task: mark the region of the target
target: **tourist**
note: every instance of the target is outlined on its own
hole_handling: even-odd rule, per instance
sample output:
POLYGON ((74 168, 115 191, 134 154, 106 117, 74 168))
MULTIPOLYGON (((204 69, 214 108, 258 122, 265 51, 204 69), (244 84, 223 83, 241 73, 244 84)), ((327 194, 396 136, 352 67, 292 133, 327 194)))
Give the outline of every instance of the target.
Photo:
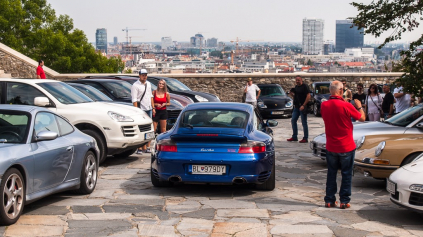
POLYGON ((294 105, 291 122, 293 131, 293 134, 291 138, 286 141, 298 141, 298 131, 297 122, 299 117, 301 116, 301 120, 303 128, 304 134, 304 138, 298 142, 301 143, 308 143, 308 135, 307 112, 307 105, 310 99, 310 93, 309 88, 303 81, 302 77, 298 76, 296 78, 296 83, 294 95, 294 105))
MULTIPOLYGON (((365 105, 366 95, 364 92, 364 87, 362 83, 358 83, 357 86, 357 93, 353 94, 353 98, 352 96, 353 102, 356 99, 360 101, 364 109, 365 109, 365 105)), ((356 122, 354 121, 356 120, 352 119, 353 122, 356 122)))
POLYGON ((158 123, 160 123, 160 133, 162 133, 166 131, 166 122, 168 118, 168 114, 166 108, 166 107, 170 105, 170 95, 167 90, 166 80, 161 79, 158 83, 157 90, 153 90, 153 96, 155 112, 157 112, 153 116, 154 131, 156 131, 158 123))
POLYGON ((343 78, 342 82, 344 90, 343 97, 346 102, 350 102, 352 99, 352 93, 350 89, 348 89, 346 82, 345 78, 344 80, 343 78))
POLYGON ((386 84, 383 86, 383 90, 385 94, 382 104, 382 108, 384 115, 384 119, 388 119, 388 118, 392 117, 392 116, 394 112, 393 108, 394 100, 395 100, 393 95, 390 91, 390 87, 386 84))
POLYGON ((44 62, 43 60, 39 60, 38 63, 39 64, 36 70, 37 79, 46 79, 46 76, 44 70, 43 71, 44 62))
MULTIPOLYGON (((154 102, 152 93, 151 84, 147 80, 147 69, 141 69, 139 73, 139 79, 133 84, 131 88, 131 92, 132 102, 134 106, 139 108, 146 112, 146 113, 151 119, 154 114, 155 116, 154 102)), ((150 152, 150 142, 141 148, 137 151, 138 154, 143 152, 148 153, 150 152)))
POLYGON ((383 100, 378 91, 378 88, 376 84, 371 84, 368 90, 368 92, 366 102, 366 112, 369 121, 380 121, 381 115, 382 113, 383 115, 382 108, 382 104, 383 100))
POLYGON ((252 78, 248 78, 247 83, 247 84, 244 89, 244 93, 246 94, 245 100, 245 104, 246 103, 253 105, 255 107, 257 107, 257 99, 259 98, 261 91, 257 85, 255 84, 253 84, 252 78), (257 92, 259 93, 256 93, 257 92))
POLYGON ((337 174, 339 167, 341 170, 342 180, 339 194, 341 203, 339 208, 344 209, 350 207, 350 201, 353 169, 356 145, 353 136, 353 125, 350 118, 361 121, 365 121, 365 113, 359 100, 354 100, 354 106, 350 103, 345 102, 343 98, 344 91, 342 83, 338 81, 333 81, 330 85, 330 95, 329 100, 321 104, 321 114, 325 125, 326 139, 326 159, 328 171, 327 170, 326 193, 324 199, 326 207, 336 207, 337 205, 335 194, 337 193, 337 174))
POLYGON ((394 93, 393 95, 396 101, 395 106, 395 112, 396 114, 401 112, 409 108, 410 106, 410 102, 411 96, 408 94, 404 93, 402 85, 399 83, 397 83, 397 87, 394 89, 394 93))

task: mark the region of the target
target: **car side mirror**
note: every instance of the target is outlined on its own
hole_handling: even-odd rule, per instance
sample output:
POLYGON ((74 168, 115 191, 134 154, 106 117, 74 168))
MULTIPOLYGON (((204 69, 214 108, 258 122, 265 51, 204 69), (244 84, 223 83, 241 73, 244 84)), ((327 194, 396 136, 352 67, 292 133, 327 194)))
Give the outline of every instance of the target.
POLYGON ((36 136, 35 139, 37 142, 42 141, 47 141, 56 139, 58 136, 59 135, 55 132, 49 131, 43 131, 39 132, 36 136))
POLYGON ((423 129, 423 122, 419 123, 415 126, 418 127, 416 128, 423 129))
POLYGON ((46 97, 35 97, 34 100, 34 105, 36 106, 45 107, 50 105, 50 102, 48 98, 46 97))
POLYGON ((266 125, 269 127, 276 127, 278 124, 279 123, 275 120, 273 120, 269 119, 268 121, 267 119, 266 125))

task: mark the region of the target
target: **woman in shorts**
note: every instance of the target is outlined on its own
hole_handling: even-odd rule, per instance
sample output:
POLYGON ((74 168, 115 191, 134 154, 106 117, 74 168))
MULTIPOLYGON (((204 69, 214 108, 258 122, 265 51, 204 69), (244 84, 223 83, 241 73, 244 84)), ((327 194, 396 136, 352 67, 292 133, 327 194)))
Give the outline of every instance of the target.
POLYGON ((170 105, 170 96, 168 92, 167 93, 167 88, 166 81, 162 79, 161 79, 158 84, 157 88, 158 89, 153 91, 153 95, 154 103, 155 110, 153 110, 153 117, 154 131, 156 131, 158 123, 160 123, 160 133, 162 133, 166 131, 166 122, 168 118, 166 107, 170 105))

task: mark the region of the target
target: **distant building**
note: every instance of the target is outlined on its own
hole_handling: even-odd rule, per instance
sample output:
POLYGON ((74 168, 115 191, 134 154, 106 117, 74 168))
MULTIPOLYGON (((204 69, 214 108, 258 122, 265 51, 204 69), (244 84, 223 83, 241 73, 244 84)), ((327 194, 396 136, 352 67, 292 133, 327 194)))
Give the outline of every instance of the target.
POLYGON ((323 49, 323 54, 325 55, 329 55, 331 53, 335 52, 335 45, 333 41, 334 40, 328 40, 324 42, 323 49))
POLYGON ((216 38, 211 38, 207 40, 207 47, 217 47, 218 45, 218 39, 216 38))
POLYGON ((204 38, 202 34, 196 34, 195 37, 195 47, 204 47, 204 38))
POLYGON ((195 47, 196 45, 196 41, 195 43, 196 39, 195 37, 191 37, 190 40, 190 45, 191 47, 195 47))
POLYGON ((115 36, 114 39, 114 45, 118 45, 118 37, 115 36))
POLYGON ((96 31, 96 48, 97 50, 101 50, 102 52, 107 53, 107 30, 104 28, 98 28, 96 31))
POLYGON ((363 47, 364 39, 363 29, 358 30, 358 26, 351 26, 353 25, 352 20, 337 20, 336 23, 336 52, 344 52, 346 48, 359 48, 363 47))
POLYGON ((303 19, 303 33, 302 40, 303 50, 303 54, 315 55, 322 54, 323 54, 323 48, 324 26, 324 20, 320 19, 303 19))
POLYGON ((173 47, 173 45, 172 38, 170 37, 162 37, 161 40, 161 45, 162 49, 167 49, 171 47, 173 47))

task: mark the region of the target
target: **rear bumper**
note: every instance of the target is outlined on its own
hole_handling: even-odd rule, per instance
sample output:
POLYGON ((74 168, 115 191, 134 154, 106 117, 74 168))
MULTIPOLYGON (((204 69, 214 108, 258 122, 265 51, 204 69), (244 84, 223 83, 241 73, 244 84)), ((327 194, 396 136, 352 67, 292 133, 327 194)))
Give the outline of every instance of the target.
POLYGON ((273 117, 288 116, 292 116, 292 108, 272 109, 264 109, 258 108, 261 115, 267 117, 273 117), (279 114, 282 113, 284 114, 279 114))

